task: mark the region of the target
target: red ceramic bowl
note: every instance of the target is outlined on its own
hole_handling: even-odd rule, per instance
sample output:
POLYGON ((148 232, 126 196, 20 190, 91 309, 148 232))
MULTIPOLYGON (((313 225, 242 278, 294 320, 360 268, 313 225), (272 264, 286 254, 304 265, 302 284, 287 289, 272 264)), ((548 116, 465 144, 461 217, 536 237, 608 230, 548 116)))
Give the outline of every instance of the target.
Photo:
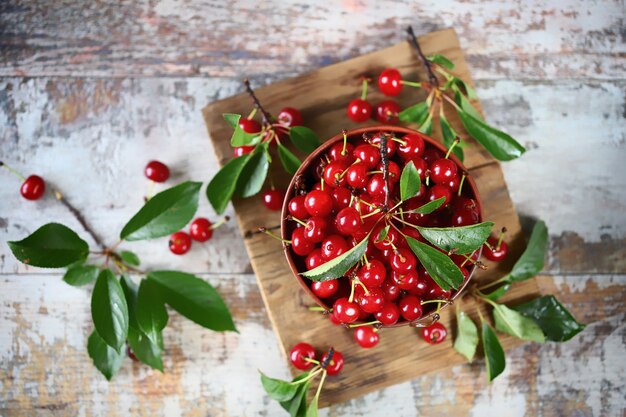
MULTIPOLYGON (((314 174, 312 165, 336 143, 343 140, 343 134, 338 134, 323 144, 307 157, 293 177, 291 181, 283 203, 281 218, 281 234, 283 239, 289 240, 293 229, 295 226, 293 222, 287 220, 288 213, 288 204, 291 198, 295 196, 296 181, 314 182, 314 174)), ((410 133, 421 135, 428 146, 434 147, 445 154, 448 150, 435 140, 423 134, 413 130, 396 126, 376 126, 352 130, 347 133, 348 142, 353 142, 361 138, 364 133, 374 134, 383 131, 393 133, 400 137, 410 133)), ((294 276, 304 290, 314 302, 326 310, 333 308, 313 293, 310 287, 311 281, 299 274, 306 270, 302 257, 293 254, 290 246, 285 246, 284 250, 287 261, 294 276)), ((479 210, 479 221, 482 221, 482 206, 476 185, 471 176, 467 176, 464 185, 464 190, 469 191, 464 193, 475 200, 479 210)), ((428 325, 437 320, 436 311, 434 310, 412 322, 400 321, 394 325, 382 327, 397 327, 409 324, 416 326, 428 325)), ((460 288, 452 294, 450 300, 455 300, 468 284, 477 268, 475 265, 469 270, 470 276, 460 288)), ((458 158, 452 154, 448 157, 457 164, 462 171, 468 172, 458 158)), ((450 304, 443 304, 442 309, 448 306, 450 304)), ((479 254, 483 251, 481 247, 479 254)))

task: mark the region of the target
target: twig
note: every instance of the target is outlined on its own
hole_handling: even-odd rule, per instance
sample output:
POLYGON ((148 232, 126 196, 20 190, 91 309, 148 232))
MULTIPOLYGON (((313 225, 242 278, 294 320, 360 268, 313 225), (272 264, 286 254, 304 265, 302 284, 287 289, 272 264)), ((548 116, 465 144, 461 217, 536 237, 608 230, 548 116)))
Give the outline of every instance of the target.
POLYGON ((88 224, 83 216, 77 208, 73 206, 70 202, 66 200, 63 196, 58 190, 53 190, 56 199, 64 205, 72 214, 81 225, 85 231, 89 234, 97 245, 100 246, 103 251, 107 251, 107 248, 103 241, 88 224))
POLYGON ((439 87, 439 83, 437 78, 432 68, 430 63, 425 56, 422 51, 418 41, 414 33, 412 26, 407 27, 407 32, 409 36, 409 41, 413 46, 416 50, 418 55, 424 66, 427 72, 430 84, 434 87, 439 87))
POLYGON ((247 92, 250 96, 254 102, 255 106, 261 113, 263 118, 263 122, 268 125, 271 125, 272 116, 266 111, 260 102, 250 84, 249 80, 247 78, 243 81, 247 92))
POLYGON ((389 159, 387 151, 387 143, 388 139, 387 134, 381 134, 380 145, 380 150, 381 160, 383 171, 383 178, 385 185, 385 194, 384 209, 385 213, 389 211, 389 183, 388 179, 389 175, 389 159))

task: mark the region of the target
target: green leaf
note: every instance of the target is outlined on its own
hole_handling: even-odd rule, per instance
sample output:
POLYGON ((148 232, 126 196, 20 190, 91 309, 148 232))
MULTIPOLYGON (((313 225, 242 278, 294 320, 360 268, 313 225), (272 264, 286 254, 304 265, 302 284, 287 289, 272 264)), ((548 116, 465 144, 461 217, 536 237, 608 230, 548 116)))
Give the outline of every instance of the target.
POLYGON ((511 335, 523 340, 533 341, 541 343, 545 341, 544 335, 541 329, 534 321, 511 309, 504 305, 493 303, 494 311, 494 316, 496 329, 500 331, 511 335))
POLYGON ((375 238, 375 243, 377 243, 381 242, 386 239, 387 236, 390 229, 390 225, 389 224, 380 230, 380 231, 376 239, 375 238))
POLYGON ((238 114, 229 113, 225 113, 221 115, 227 123, 228 123, 230 127, 234 129, 239 126, 239 121, 242 116, 238 114))
POLYGON ((223 166, 211 180, 207 186, 206 193, 208 199, 214 209, 218 214, 222 214, 226 208, 227 204, 231 200, 236 188, 238 179, 242 171, 252 154, 251 153, 233 159, 223 166))
POLYGON ((120 283, 109 269, 101 270, 92 293, 91 304, 92 319, 96 330, 99 336, 111 347, 119 351, 124 344, 128 331, 129 319, 128 308, 123 290, 120 283))
POLYGON ((474 100, 478 99, 478 97, 474 88, 468 83, 457 77, 453 77, 452 81, 453 83, 457 88, 461 88, 465 90, 467 98, 474 100))
POLYGON ((566 308, 552 295, 548 295, 534 299, 526 303, 512 308, 525 316, 534 320, 537 325, 541 328, 547 340, 561 342, 569 340, 584 329, 585 325, 578 322, 566 308))
MULTIPOLYGON (((452 127, 447 119, 442 115, 440 118, 440 125, 443 139, 443 143, 446 148, 450 148, 453 144, 456 138, 457 134, 452 127)), ((453 148, 452 152, 458 157, 462 163, 464 159, 464 153, 462 149, 459 144, 453 148)))
POLYGON ((404 122, 413 123, 420 126, 425 122, 429 115, 429 108, 428 104, 424 101, 409 107, 403 110, 399 113, 399 117, 400 121, 404 122))
POLYGON ((505 282, 516 282, 523 281, 535 276, 543 269, 544 265, 545 256, 548 246, 548 231, 543 221, 538 221, 534 226, 527 246, 524 252, 513 267, 510 273, 506 277, 505 282))
POLYGON ((97 279, 99 272, 99 267, 91 265, 86 265, 78 264, 80 265, 73 266, 68 269, 64 275, 63 280, 70 285, 75 286, 80 286, 85 285, 91 283, 97 279))
POLYGON ((432 247, 408 236, 404 236, 411 249, 415 254, 431 277, 443 290, 458 289, 464 280, 464 276, 458 267, 447 255, 432 247))
MULTIPOLYGON (((267 145, 259 146, 249 155, 249 158, 243 167, 236 181, 235 195, 244 198, 250 197, 258 193, 261 189, 265 181, 269 167, 269 162, 267 150, 267 145)), ((233 181, 235 179, 230 178, 229 181, 233 181)))
POLYGON ((123 228, 120 235, 121 239, 131 241, 151 239, 169 235, 183 228, 193 217, 197 210, 198 204, 198 193, 203 183, 187 181, 159 193, 146 202, 144 206, 137 212, 123 228))
POLYGON ((457 334, 453 346, 455 350, 467 358, 470 363, 473 360, 477 347, 479 341, 477 327, 473 321, 465 312, 458 310, 456 315, 457 321, 457 334))
POLYGON ((42 226, 29 236, 20 241, 9 241, 8 244, 14 256, 21 262, 27 265, 48 268, 57 268, 64 267, 76 262, 83 261, 87 258, 89 251, 88 244, 83 240, 73 231, 64 225, 56 223, 50 223, 42 226))
POLYGON ((421 182, 419 174, 412 160, 405 165, 400 178, 400 190, 401 200, 404 201, 415 196, 420 190, 421 182))
POLYGON ((341 277, 353 266, 361 259, 367 248, 367 244, 369 237, 369 233, 363 240, 351 249, 343 254, 311 270, 301 273, 301 275, 315 282, 326 281, 341 277))
POLYGON ((239 125, 239 121, 242 115, 226 113, 222 115, 227 122, 234 130, 230 142, 232 147, 246 146, 250 146, 258 144, 261 140, 262 137, 259 132, 249 133, 245 132, 239 125))
POLYGON ((269 397, 279 402, 285 402, 291 400, 296 394, 299 386, 295 385, 290 382, 278 379, 271 378, 259 371, 261 378, 262 385, 269 397))
POLYGON ((312 130, 306 127, 302 126, 294 126, 290 128, 289 134, 291 141, 298 150, 307 154, 312 152, 320 146, 321 142, 319 138, 316 133, 312 130))
POLYGON ((525 152, 525 148, 509 135, 490 126, 480 120, 459 109, 458 114, 467 132, 483 146, 495 158, 501 161, 507 161, 518 158, 525 152))
POLYGON ((163 300, 159 291, 159 287, 151 280, 145 279, 141 281, 138 292, 136 308, 136 320, 139 328, 155 345, 158 341, 159 335, 168 322, 168 314, 163 300))
POLYGON ((96 331, 93 331, 88 339, 87 347, 88 353, 93 362, 94 366, 109 380, 117 373, 126 355, 123 350, 116 350, 112 348, 100 337, 96 331))
POLYGON ((126 300, 129 317, 129 328, 132 327, 138 328, 135 311, 136 311, 138 288, 137 284, 127 275, 122 275, 120 279, 120 283, 126 300))
MULTIPOLYGON (((282 408, 289 412, 292 417, 304 417, 307 409, 307 404, 306 399, 307 393, 311 383, 311 380, 298 384, 297 392, 291 400, 285 401, 280 403, 282 408)), ((306 372, 299 375, 291 381, 293 383, 297 382, 305 378, 309 375, 309 372, 306 372)))
POLYGON ((494 223, 492 222, 485 222, 468 226, 456 227, 436 228, 422 227, 418 226, 416 227, 424 238, 436 246, 447 252, 454 250, 456 254, 470 254, 480 248, 489 236, 494 223))
POLYGON ((449 70, 453 70, 454 68, 454 63, 444 56, 440 54, 435 54, 428 57, 426 58, 430 61, 434 63, 442 66, 448 69, 449 70))
POLYGON ((140 260, 138 256, 134 253, 130 251, 125 251, 120 252, 120 256, 123 261, 127 264, 131 266, 139 266, 140 264, 140 260))
POLYGON ((307 408, 306 412, 305 417, 318 417, 318 398, 319 397, 315 396, 307 408))
POLYGON ((289 174, 294 175, 301 165, 301 161, 287 148, 281 144, 278 144, 278 155, 281 162, 284 168, 289 174))
POLYGON ((483 322, 482 325, 482 335, 483 347, 487 371, 488 381, 490 382, 504 371, 506 364, 504 352, 495 332, 487 323, 483 322))
POLYGON ((157 341, 153 342, 145 333, 131 326, 128 333, 128 342, 133 353, 141 362, 153 368, 163 372, 163 364, 162 357, 163 347, 162 332, 157 332, 157 341))
POLYGON ((468 114, 474 118, 480 121, 484 121, 483 117, 469 101, 465 95, 460 90, 457 85, 453 84, 452 88, 455 93, 455 100, 464 112, 468 114))
POLYGON ((505 284, 488 294, 486 294, 482 297, 488 299, 488 300, 495 301, 501 297, 507 292, 511 285, 509 284, 505 284))
POLYGON ((218 331, 236 331, 230 312, 218 292, 208 283, 193 275, 176 271, 151 271, 146 279, 153 281, 159 285, 162 296, 165 302, 185 317, 206 328, 218 331))
POLYGON ((443 205, 445 201, 445 196, 429 202, 413 210, 404 213, 414 213, 412 212, 423 214, 429 214, 433 212, 443 205))
POLYGON ((433 127, 433 121, 432 123, 433 118, 429 115, 422 125, 419 127, 418 131, 425 134, 426 135, 431 135, 433 127))

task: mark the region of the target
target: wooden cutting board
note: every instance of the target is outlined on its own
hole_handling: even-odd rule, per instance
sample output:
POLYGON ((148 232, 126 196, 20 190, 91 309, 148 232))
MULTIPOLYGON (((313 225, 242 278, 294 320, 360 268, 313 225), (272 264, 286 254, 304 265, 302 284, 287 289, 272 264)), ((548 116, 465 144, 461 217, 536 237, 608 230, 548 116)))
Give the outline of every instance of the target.
MULTIPOLYGON (((352 332, 331 323, 325 316, 308 311, 307 307, 313 304, 291 274, 280 243, 263 235, 248 233, 260 226, 276 226, 280 224, 280 214, 266 210, 259 196, 233 202, 238 220, 267 311, 284 353, 300 341, 309 342, 322 351, 332 345, 345 355, 345 367, 340 375, 328 378, 321 400, 321 406, 347 401, 373 391, 465 362, 464 358, 452 349, 452 336, 438 346, 429 346, 422 340, 418 330, 408 327, 380 330, 381 341, 374 349, 362 349, 354 342, 352 332)), ((326 139, 346 129, 378 123, 354 124, 345 115, 348 101, 360 95, 360 76, 368 75, 375 79, 382 69, 392 67, 399 69, 406 80, 425 80, 421 64, 407 41, 391 47, 323 68, 308 74, 255 89, 260 100, 271 113, 275 114, 284 106, 294 106, 302 111, 306 125, 326 139)), ((478 272, 473 279, 482 283, 501 276, 510 269, 525 247, 525 240, 499 164, 480 146, 469 139, 471 146, 465 150, 465 164, 476 181, 483 203, 485 219, 495 222, 494 231, 506 226, 509 231, 510 254, 505 262, 498 265, 486 262, 490 269, 478 272)), ((249 114, 253 103, 245 93, 209 104, 202 111, 220 165, 233 158, 229 140, 232 130, 222 118, 223 113, 249 114)), ((443 54, 455 63, 454 74, 471 83, 470 74, 454 29, 446 29, 421 36, 419 41, 425 54, 443 54)), ((520 303, 539 294, 538 283, 533 279, 514 286, 502 301, 520 303)), ((422 91, 406 87, 397 100, 403 108, 424 99, 422 91)), ((454 333, 454 307, 443 312, 441 321, 454 333)), ((478 305, 468 298, 460 304, 476 320, 478 305)), ((368 98, 373 104, 385 98, 373 86, 368 92, 368 98)), ((516 339, 502 335, 501 340, 505 350, 521 343, 516 339)), ((452 111, 447 111, 448 118, 459 132, 463 131, 459 121, 452 111)), ((274 182, 286 186, 289 178, 284 174, 274 176, 274 182)), ((432 136, 440 140, 440 132, 436 129, 432 136)), ((476 377, 485 377, 484 373, 477 371, 476 377)), ((480 110, 480 102, 475 102, 476 107, 480 110)))

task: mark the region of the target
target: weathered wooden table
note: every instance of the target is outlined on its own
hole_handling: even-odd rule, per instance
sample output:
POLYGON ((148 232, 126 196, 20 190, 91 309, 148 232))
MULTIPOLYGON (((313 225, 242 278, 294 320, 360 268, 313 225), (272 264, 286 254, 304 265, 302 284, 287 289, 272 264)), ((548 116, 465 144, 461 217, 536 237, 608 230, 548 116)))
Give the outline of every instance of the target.
MULTIPOLYGON (((507 371, 491 386, 487 386, 482 364, 467 365, 390 388, 323 411, 322 415, 470 415, 616 416, 625 413, 626 331, 626 170, 624 5, 622 1, 484 2, 478 4, 438 2, 422 8, 415 2, 345 0, 326 7, 312 1, 287 4, 279 1, 226 3, 210 1, 51 2, 14 0, 0 5, 0 159, 27 173, 39 173, 64 192, 108 243, 113 243, 117 231, 141 203, 148 186, 141 170, 149 158, 165 160, 174 170, 172 182, 189 178, 207 181, 217 169, 200 111, 207 102, 239 92, 244 74, 260 84, 290 76, 401 41, 403 27, 411 23, 421 32, 452 26, 458 31, 489 121, 506 128, 530 149, 523 158, 503 165, 512 197, 524 218, 545 218, 551 233, 550 257, 540 285, 555 293, 589 328, 567 344, 527 344, 507 354, 507 371)), ((166 249, 166 239, 129 245, 151 267, 174 267, 199 274, 218 287, 230 305, 242 334, 217 335, 173 314, 165 336, 165 375, 127 361, 112 383, 107 383, 92 366, 84 349, 90 328, 89 290, 68 287, 58 273, 20 266, 3 243, 0 247, 0 416, 47 415, 88 416, 142 415, 279 416, 279 408, 265 397, 258 381, 257 367, 272 375, 287 377, 288 371, 278 351, 236 224, 219 230, 212 244, 196 245, 188 256, 176 257, 166 249)), ((0 226, 2 241, 23 236, 46 221, 59 221, 80 230, 77 220, 50 196, 34 204, 19 197, 19 182, 4 170, 0 175, 0 226)), ((199 213, 215 217, 204 200, 199 213)))

